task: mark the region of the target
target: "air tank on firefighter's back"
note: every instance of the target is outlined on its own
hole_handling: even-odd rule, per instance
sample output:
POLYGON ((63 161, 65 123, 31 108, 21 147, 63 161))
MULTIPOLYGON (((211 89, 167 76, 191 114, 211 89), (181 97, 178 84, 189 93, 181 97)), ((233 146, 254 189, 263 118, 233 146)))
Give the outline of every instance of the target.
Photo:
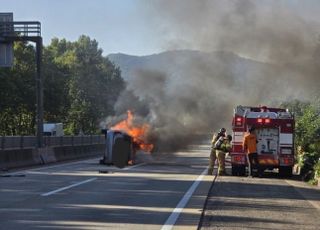
POLYGON ((114 165, 117 167, 122 168, 128 165, 128 162, 133 160, 134 155, 133 148, 133 141, 131 136, 121 131, 113 130, 107 130, 105 129, 101 131, 105 134, 105 145, 106 143, 104 154, 103 152, 103 157, 100 161, 101 164, 114 165))

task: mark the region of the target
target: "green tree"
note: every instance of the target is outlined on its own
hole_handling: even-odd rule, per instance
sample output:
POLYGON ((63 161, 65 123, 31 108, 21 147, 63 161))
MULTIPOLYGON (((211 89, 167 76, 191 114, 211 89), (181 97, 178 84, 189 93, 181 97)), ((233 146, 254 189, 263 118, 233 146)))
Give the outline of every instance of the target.
POLYGON ((12 69, 0 69, 1 93, 0 92, 1 97, 0 126, 0 131, 1 135, 27 135, 34 134, 35 118, 35 51, 33 46, 23 42, 16 42, 14 45, 14 64, 12 69))
MULTIPOLYGON (((43 49, 43 67, 42 71, 44 86, 44 121, 51 122, 64 122, 67 134, 76 134, 81 130, 86 133, 97 133, 99 122, 107 116, 114 114, 113 107, 120 93, 125 87, 124 81, 121 77, 120 70, 113 65, 107 58, 102 56, 102 51, 98 46, 97 40, 92 40, 87 36, 81 36, 77 42, 70 42, 63 39, 60 40, 56 38, 52 39, 51 44, 43 49)), ((34 46, 25 43, 19 42, 14 44, 14 64, 13 68, 1 68, 0 71, 0 135, 34 135, 35 131, 35 88, 36 84, 35 79, 35 51, 34 46)))
POLYGON ((303 115, 297 119, 296 124, 296 144, 300 146, 303 150, 308 152, 311 151, 319 151, 320 149, 316 149, 317 147, 316 142, 317 144, 320 139, 320 115, 317 111, 314 106, 310 105, 303 111, 303 115))
POLYGON ((301 175, 304 180, 313 180, 316 174, 314 170, 318 170, 319 165, 320 149, 320 107, 319 98, 311 102, 303 102, 296 100, 289 102, 283 103, 283 105, 295 112, 296 116, 295 141, 297 152, 296 150, 298 162, 301 167, 301 175))
POLYGON ((72 56, 72 47, 70 42, 66 42, 65 38, 60 41, 56 38, 52 40, 50 45, 44 49, 43 54, 43 67, 44 89, 44 120, 47 122, 60 122, 65 123, 67 119, 68 112, 70 108, 70 102, 68 94, 69 93, 69 89, 68 85, 71 77, 71 66, 73 66, 76 60, 74 54, 72 56))
POLYGON ((99 48, 96 40, 92 40, 87 36, 81 36, 78 41, 74 43, 74 51, 76 59, 75 65, 73 68, 74 71, 69 83, 69 94, 71 105, 68 118, 68 132, 73 133, 77 133, 81 130, 86 133, 94 133, 98 132, 98 127, 99 121, 109 115, 113 114, 113 110, 114 104, 121 91, 124 89, 124 82, 121 77, 120 70, 113 65, 108 59, 102 56, 102 50, 99 48))
POLYGON ((282 102, 280 106, 280 107, 289 109, 289 111, 293 112, 293 113, 297 119, 303 115, 305 109, 309 106, 310 106, 311 102, 307 101, 301 101, 297 99, 294 100, 286 102, 282 102))

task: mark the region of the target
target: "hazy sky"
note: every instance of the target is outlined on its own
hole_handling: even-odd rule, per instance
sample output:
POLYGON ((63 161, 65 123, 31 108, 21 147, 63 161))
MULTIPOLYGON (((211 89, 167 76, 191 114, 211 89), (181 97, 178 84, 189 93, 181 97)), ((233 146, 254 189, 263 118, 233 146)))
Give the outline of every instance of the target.
POLYGON ((85 34, 98 41, 105 54, 120 52, 139 55, 154 53, 161 51, 154 36, 153 29, 148 24, 148 20, 142 15, 140 1, 130 0, 0 0, 0 12, 13 12, 15 21, 40 21, 42 26, 42 35, 44 40, 44 44, 49 44, 52 38, 57 37, 73 41, 78 39, 81 34, 85 34))
MULTIPOLYGON (((152 14, 158 10, 153 7, 162 4, 167 4, 167 0, 73 0, 0 0, 0 12, 13 12, 15 21, 40 21, 42 25, 42 34, 45 45, 49 44, 52 38, 56 37, 61 38, 65 38, 71 41, 77 40, 81 34, 85 34, 98 41, 100 46, 104 51, 105 55, 119 52, 136 55, 143 55, 161 52, 169 48, 166 44, 170 39, 179 39, 180 34, 176 34, 175 31, 170 31, 170 26, 166 20, 166 30, 163 29, 161 14, 152 14), (158 4, 152 4, 156 1, 158 4)), ((282 1, 284 6, 289 8, 305 19, 313 21, 318 21, 318 14, 320 7, 320 1, 316 0, 288 0, 282 1)), ((273 1, 264 0, 260 0, 258 4, 267 5, 273 1)), ((190 47, 181 45, 176 48, 197 49, 197 47, 190 47)), ((180 1, 182 6, 185 1, 180 1)), ((166 8, 160 8, 160 11, 166 8)))

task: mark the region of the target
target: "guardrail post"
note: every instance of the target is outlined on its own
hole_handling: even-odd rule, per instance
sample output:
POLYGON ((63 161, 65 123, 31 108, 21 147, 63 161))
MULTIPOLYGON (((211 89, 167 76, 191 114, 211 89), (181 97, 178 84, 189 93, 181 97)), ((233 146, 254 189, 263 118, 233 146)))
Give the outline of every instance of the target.
POLYGON ((92 135, 90 135, 90 143, 92 146, 92 135))
POLYGON ((73 147, 74 145, 74 135, 72 135, 71 139, 71 143, 73 147))

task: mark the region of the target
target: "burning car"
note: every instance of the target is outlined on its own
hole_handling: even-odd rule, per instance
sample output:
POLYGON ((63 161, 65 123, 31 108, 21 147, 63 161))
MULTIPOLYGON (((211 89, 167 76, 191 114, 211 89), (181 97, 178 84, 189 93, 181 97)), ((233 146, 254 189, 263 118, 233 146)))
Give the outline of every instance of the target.
POLYGON ((133 162, 134 157, 134 153, 133 140, 131 136, 123 132, 114 130, 102 130, 105 134, 106 144, 105 153, 104 151, 103 159, 99 161, 101 164, 114 165, 120 168, 127 166, 129 162, 133 162))
POLYGON ((134 164, 136 151, 140 150, 149 153, 154 149, 154 145, 148 142, 148 135, 150 130, 150 126, 145 123, 141 123, 134 122, 134 117, 132 111, 128 110, 126 119, 119 122, 111 126, 108 130, 104 130, 105 135, 106 139, 106 147, 105 152, 103 158, 99 163, 108 164, 112 164, 120 168, 122 168, 130 164, 134 164))

